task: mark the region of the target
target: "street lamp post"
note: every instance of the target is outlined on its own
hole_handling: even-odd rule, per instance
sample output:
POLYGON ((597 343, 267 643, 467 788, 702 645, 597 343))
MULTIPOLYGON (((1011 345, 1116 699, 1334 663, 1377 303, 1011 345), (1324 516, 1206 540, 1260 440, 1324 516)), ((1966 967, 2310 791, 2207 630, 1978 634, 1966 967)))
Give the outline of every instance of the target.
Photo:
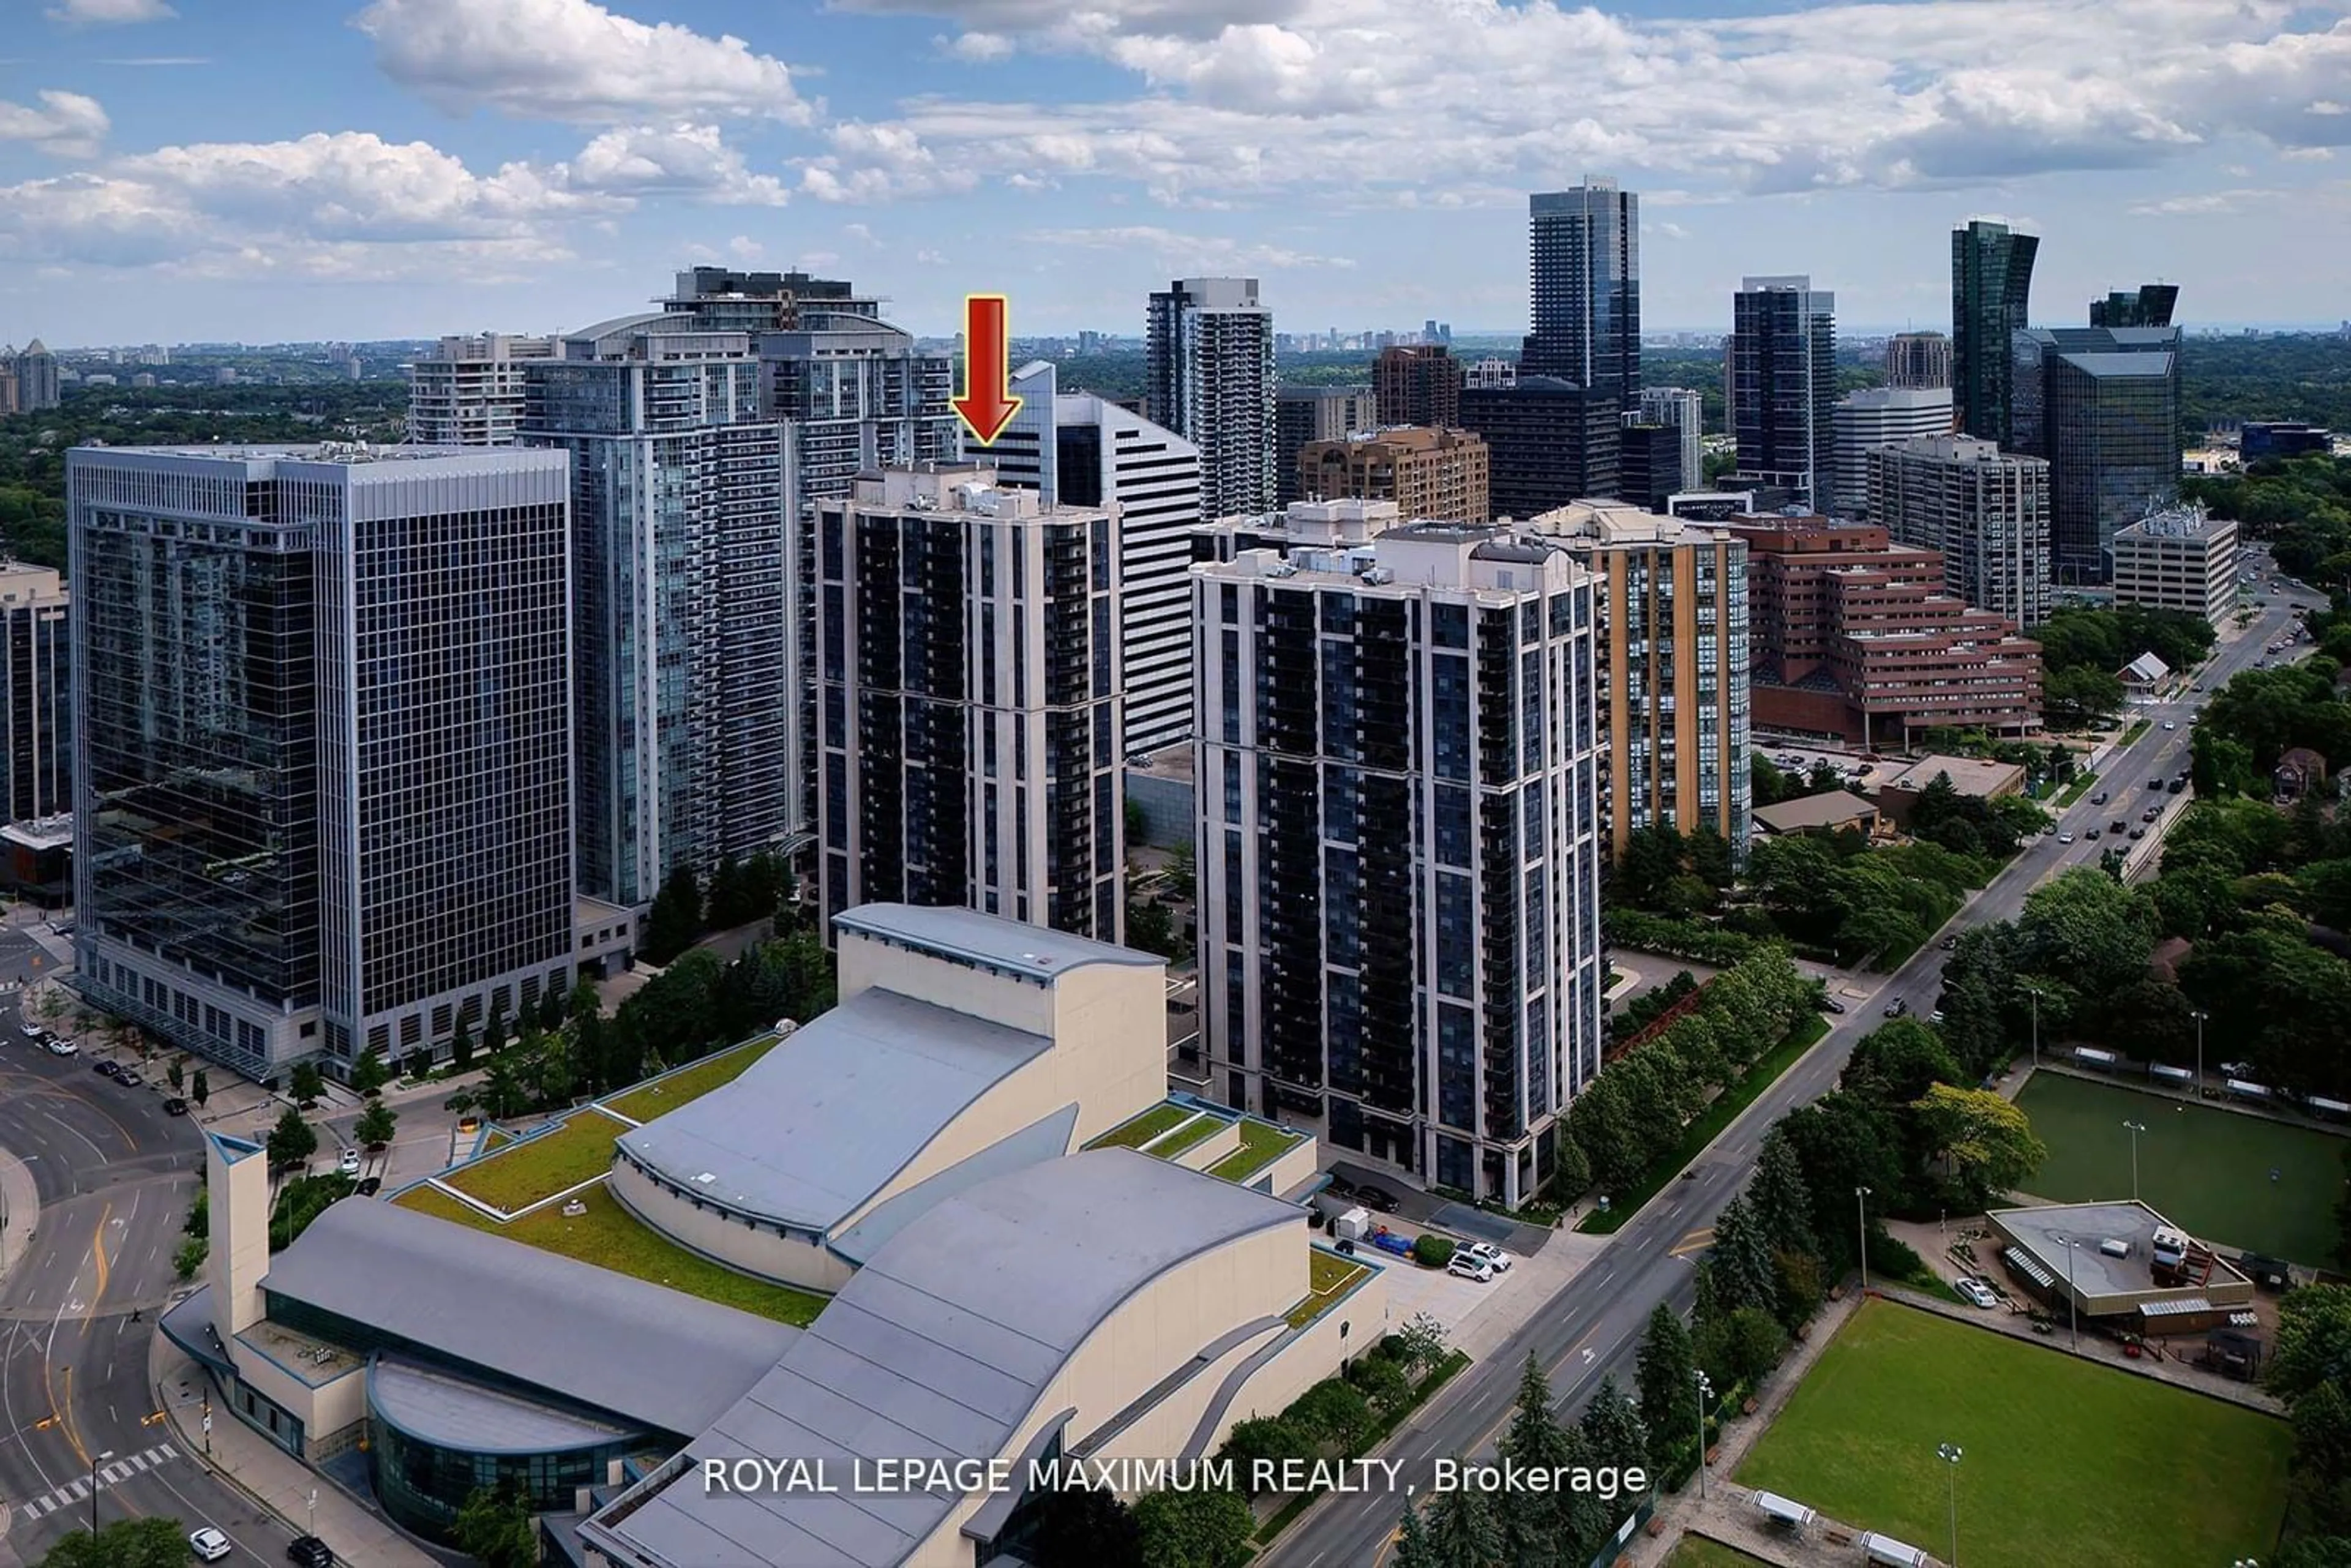
POLYGON ((1694 1382, 1694 1400, 1697 1416, 1698 1470, 1702 1501, 1708 1498, 1707 1462, 1706 1404, 1713 1392, 1709 1379, 1703 1368, 1696 1369, 1694 1382))
POLYGON ((1861 1290, 1864 1296, 1867 1295, 1866 1234, 1865 1198, 1872 1194, 1872 1189, 1866 1186, 1856 1186, 1855 1190, 1857 1215, 1857 1238, 1859 1244, 1859 1260, 1861 1290))
POLYGON ((2203 1026, 2209 1015, 2202 1009, 2194 1009, 2191 1014, 2196 1025, 2197 1047, 2196 1092, 2199 1103, 2205 1096, 2204 1065, 2204 1047, 2203 1026))
POLYGON ((93 1455, 90 1460, 90 1511, 89 1529, 94 1537, 99 1531, 99 1473, 100 1466, 113 1458, 114 1455, 110 1449, 93 1455))
POLYGON ((2038 986, 2028 983, 2024 988, 2027 993, 2031 1006, 2032 1026, 2031 1035, 2032 1065, 2036 1071, 2039 1065, 2038 1055, 2038 1004, 2041 993, 2038 986))
POLYGON ((1964 1451, 1957 1445, 1946 1442, 1938 1445, 1938 1455, 1947 1465, 1949 1482, 1949 1568, 1957 1568, 1956 1478, 1957 1469, 1964 1451))
POLYGON ((2138 1201, 2138 1165, 2137 1154, 2137 1144, 2138 1135, 2147 1132, 2147 1127, 2135 1120, 2126 1120, 2122 1124, 2129 1134, 2131 1153, 2131 1196, 2134 1202, 2138 1201))

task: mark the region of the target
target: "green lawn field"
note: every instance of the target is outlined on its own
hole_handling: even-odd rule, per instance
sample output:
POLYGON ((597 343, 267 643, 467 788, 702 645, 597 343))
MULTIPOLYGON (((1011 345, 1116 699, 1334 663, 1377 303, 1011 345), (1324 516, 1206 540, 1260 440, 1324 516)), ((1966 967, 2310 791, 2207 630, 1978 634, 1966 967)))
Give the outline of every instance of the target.
POLYGON ((1703 1537, 1686 1535, 1667 1561, 1666 1568, 1763 1568, 1762 1561, 1703 1537))
POLYGON ((2345 1180, 2344 1137, 2068 1075, 2034 1073, 2017 1099, 2051 1154, 2027 1187, 2036 1197, 2060 1201, 2121 1200, 2131 1194, 2131 1148, 2126 1121, 2136 1121, 2148 1129, 2138 1136, 2139 1197, 2199 1239, 2319 1266, 2329 1262, 2336 1234, 2333 1209, 2345 1180))
POLYGON ((2040 1345, 1882 1301, 1867 1301, 1828 1347, 1736 1475, 1739 1482, 1795 1499, 1845 1524, 1884 1531, 1942 1557, 1949 1553, 1947 1473, 1938 1446, 1954 1442, 1963 1452, 1958 1473, 1959 1558, 1971 1568, 2143 1568, 2269 1559, 2283 1521, 2291 1432, 2283 1421, 2040 1345))

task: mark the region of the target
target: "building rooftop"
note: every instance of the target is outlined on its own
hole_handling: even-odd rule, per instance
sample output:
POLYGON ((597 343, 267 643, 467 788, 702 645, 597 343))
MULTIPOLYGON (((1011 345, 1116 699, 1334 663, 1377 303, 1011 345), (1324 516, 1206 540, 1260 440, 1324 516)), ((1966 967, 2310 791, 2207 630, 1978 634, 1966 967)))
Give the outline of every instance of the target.
POLYGON ((959 906, 926 906, 891 903, 867 903, 834 916, 835 929, 981 965, 997 970, 1048 981, 1072 968, 1091 963, 1147 968, 1165 962, 1154 955, 1047 927, 1006 919, 959 906))
POLYGON ((1954 787, 1963 795, 1995 795, 2022 779, 2024 770, 2021 765, 1982 759, 1929 754, 1880 784, 1881 790, 1924 791, 1940 775, 1948 775, 1954 787))
MULTIPOLYGON (((1246 1237, 1301 1221, 1296 1207, 1126 1149, 1099 1149, 1004 1176, 946 1201, 905 1227, 859 1272, 773 1369, 689 1447, 691 1458, 820 1458, 844 1475, 854 1458, 996 1457, 1050 1390, 1071 1354, 1123 1303, 1185 1260, 1246 1237)), ((947 1518, 957 1498, 925 1490, 849 1498, 792 1493, 705 1495, 692 1470, 611 1524, 598 1524, 660 1563, 783 1568, 879 1568, 901 1563, 947 1518)))
POLYGON ((71 848, 73 837, 73 819, 71 813, 63 813, 55 816, 8 823, 0 827, 0 838, 35 851, 42 851, 71 848))
POLYGON ((2235 520, 2212 517, 2200 503, 2158 507, 2137 520, 2116 530, 2116 539, 2126 541, 2160 538, 2205 540, 2236 529, 2235 520))
POLYGON ((1863 817, 1874 816, 1878 810, 1873 803, 1851 792, 1839 789, 1752 810, 1751 820, 1775 832, 1787 833, 1841 826, 1863 817))
POLYGON ((684 1190, 727 1211, 810 1231, 828 1232, 878 1192, 984 1092, 1052 1047, 1049 1039, 876 988, 863 990, 792 1033, 731 1084, 646 1123, 617 1140, 624 1153, 684 1190))
MULTIPOLYGON (((2069 1251, 2073 1287, 2082 1298, 2169 1291, 2189 1296, 2204 1289, 2157 1285, 2151 1273, 2152 1240, 2157 1228, 2176 1228, 2165 1217, 2142 1202, 2116 1201, 1992 1210, 1990 1214, 2061 1287, 2068 1281, 2069 1251), (2128 1243, 2128 1252, 2119 1259, 2100 1251, 2100 1244, 2110 1239, 2128 1243)), ((2212 1284, 2241 1283, 2241 1276, 2224 1262, 2216 1262, 2212 1284)))
POLYGON ((2154 378, 2168 376, 2172 372, 2174 355, 2168 351, 2141 350, 2070 352, 2063 356, 2067 363, 2095 378, 2154 378))
POLYGON ((453 1362, 540 1387, 586 1406, 662 1431, 683 1434, 699 1430, 774 1364, 799 1334, 790 1327, 373 1198, 351 1197, 331 1206, 271 1262, 263 1289, 434 1352, 453 1362))
POLYGON ((470 1451, 548 1453, 612 1443, 632 1436, 629 1428, 454 1377, 403 1358, 386 1356, 370 1367, 368 1390, 373 1413, 404 1434, 441 1447, 470 1451))

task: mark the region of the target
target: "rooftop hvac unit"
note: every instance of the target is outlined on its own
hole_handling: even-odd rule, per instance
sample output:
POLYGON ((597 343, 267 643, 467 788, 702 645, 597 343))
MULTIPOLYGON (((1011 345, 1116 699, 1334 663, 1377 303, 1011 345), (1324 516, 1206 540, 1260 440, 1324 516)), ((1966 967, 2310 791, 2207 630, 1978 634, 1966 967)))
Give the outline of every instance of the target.
POLYGON ((1368 585, 1378 586, 1395 582, 1395 573, 1392 568, 1374 566, 1364 570, 1362 574, 1362 580, 1368 585))
POLYGON ((2100 1241, 2099 1251, 2105 1256, 2117 1259, 2128 1258, 2131 1251, 2131 1244, 2126 1239, 2110 1238, 2100 1241))

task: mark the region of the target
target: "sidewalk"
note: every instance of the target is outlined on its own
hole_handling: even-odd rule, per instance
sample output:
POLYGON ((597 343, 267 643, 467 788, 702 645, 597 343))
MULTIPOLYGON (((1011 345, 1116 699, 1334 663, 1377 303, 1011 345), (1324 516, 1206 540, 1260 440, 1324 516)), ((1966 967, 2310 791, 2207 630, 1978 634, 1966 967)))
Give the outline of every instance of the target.
POLYGON ((41 1207, 33 1176, 26 1165, 5 1148, 0 1148, 0 1281, 5 1280, 26 1251, 37 1228, 41 1207))
POLYGON ((209 1436, 203 1431, 204 1396, 209 1385, 200 1367, 159 1332, 152 1336, 149 1373, 181 1449, 190 1461, 208 1469, 276 1517, 292 1534, 301 1535, 310 1513, 307 1500, 316 1491, 315 1531, 347 1568, 442 1568, 436 1560, 409 1541, 377 1512, 259 1435, 225 1409, 214 1408, 209 1436))

